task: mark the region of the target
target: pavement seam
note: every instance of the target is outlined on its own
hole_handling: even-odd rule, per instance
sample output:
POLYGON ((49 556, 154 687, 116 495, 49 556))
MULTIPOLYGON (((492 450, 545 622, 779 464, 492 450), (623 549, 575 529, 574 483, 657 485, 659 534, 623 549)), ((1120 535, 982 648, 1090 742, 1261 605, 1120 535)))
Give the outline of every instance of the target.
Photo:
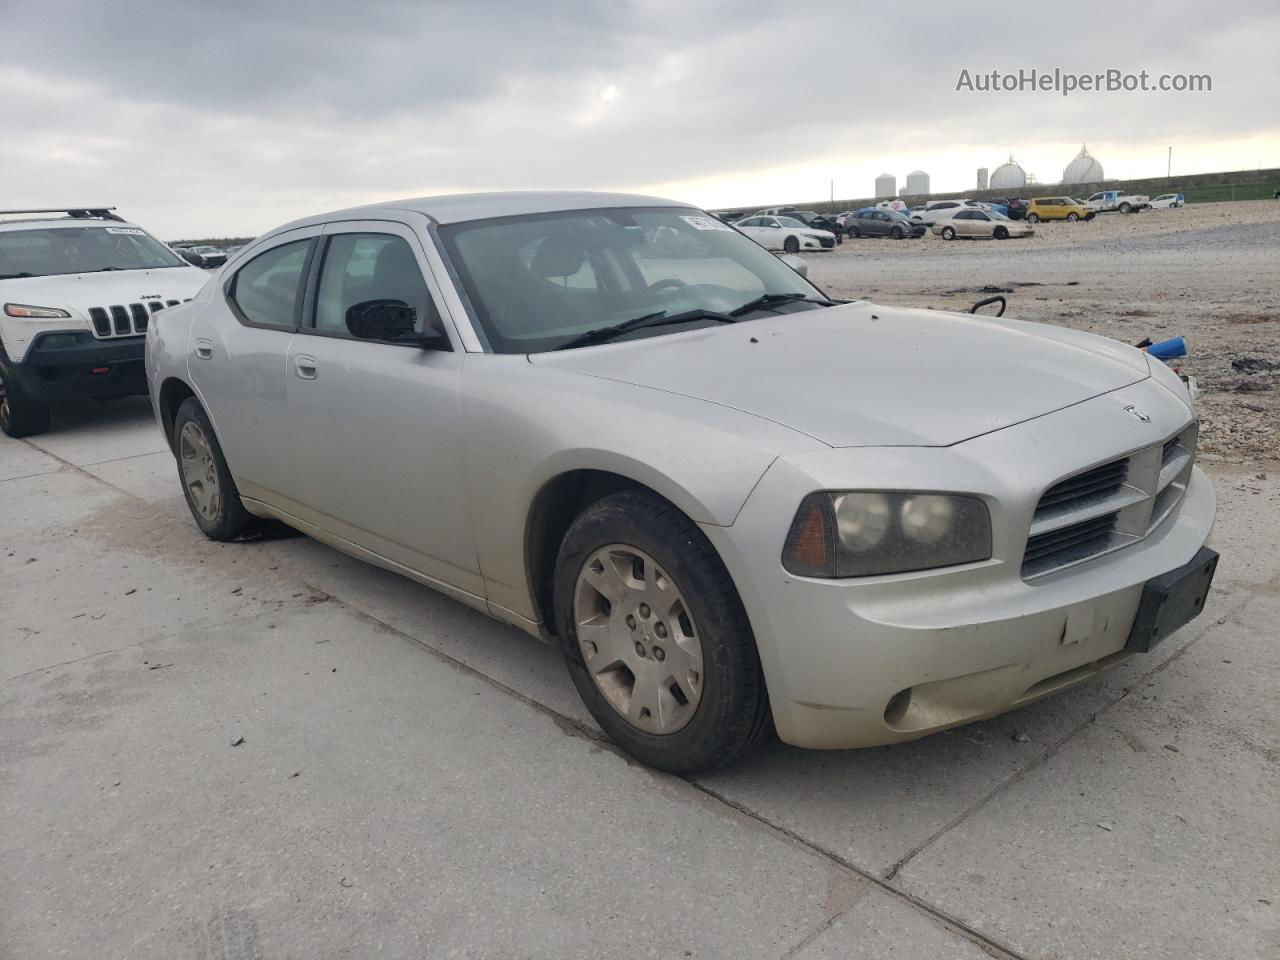
MULTIPOLYGON (((592 745, 609 752, 630 766, 643 770, 656 778, 687 785, 703 795, 735 811, 779 838, 784 839, 876 886, 927 915, 931 920, 950 932, 973 943, 996 960, 1027 960, 1023 955, 974 929, 925 901, 896 887, 885 879, 857 866, 840 855, 772 821, 746 806, 696 781, 656 771, 641 764, 626 754, 603 734, 484 673, 424 640, 331 593, 304 581, 306 589, 326 593, 330 600, 359 617, 377 624, 386 630, 422 648, 439 660, 511 697, 550 719, 566 735, 590 741, 592 745)), ((825 929, 846 911, 841 911, 817 932, 825 929)))
POLYGON ((64 469, 60 466, 52 470, 40 471, 32 474, 3 478, 0 483, 4 483, 51 475, 60 472, 64 469))
MULTIPOLYGON (((19 674, 5 678, 3 682, 8 683, 16 681, 32 675, 83 662, 98 657, 123 652, 153 641, 149 640, 140 640, 122 647, 95 652, 76 658, 35 668, 19 674)), ((164 637, 156 639, 168 639, 164 637)))
MULTIPOLYGON (((1099 717, 1127 698, 1137 687, 1165 670, 1200 642, 1216 624, 1216 620, 1208 623, 1178 651, 1146 672, 1141 674, 1114 699, 1103 704, 1022 768, 984 794, 950 821, 945 824, 893 864, 884 874, 886 881, 896 878, 903 868, 942 837, 982 810, 991 800, 1049 762, 1061 749, 1087 728, 1096 724, 1099 717)), ((1239 614, 1252 600, 1255 594, 1246 590, 1246 596, 1224 615, 1229 616, 1239 614)))
MULTIPOLYGON (((151 502, 88 471, 85 467, 68 460, 25 439, 20 441, 25 443, 33 449, 48 456, 64 466, 89 478, 105 486, 114 491, 144 503, 151 502)), ((49 475, 60 471, 48 471, 49 475)))
POLYGON ((166 449, 159 450, 130 455, 91 462, 84 465, 86 472, 89 467, 93 467, 115 463, 145 457, 155 456, 161 454, 168 454, 172 457, 172 452, 166 449))

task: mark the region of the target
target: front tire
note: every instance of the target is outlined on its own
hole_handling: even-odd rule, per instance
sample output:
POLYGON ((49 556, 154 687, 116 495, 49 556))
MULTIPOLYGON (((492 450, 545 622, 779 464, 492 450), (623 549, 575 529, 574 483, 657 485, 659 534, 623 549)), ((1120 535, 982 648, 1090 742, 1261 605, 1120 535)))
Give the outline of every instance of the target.
POLYGON ((1009 234, 1008 229, 1002 226, 997 226, 993 232, 994 237, 999 240, 1004 240, 1009 238, 1009 234))
POLYGON ((956 239, 956 232, 953 227, 948 226, 943 228, 941 232, 942 239, 950 241, 956 239))
POLYGON ((20 382, 13 372, 11 364, 6 354, 0 349, 0 430, 6 435, 15 439, 46 432, 50 423, 50 407, 48 403, 37 399, 24 390, 20 382))
POLYGON ((789 254, 795 254, 799 252, 800 246, 798 239, 794 236, 789 236, 784 241, 783 250, 789 254))
POLYGON ((1038 214, 1032 213, 1028 213, 1025 219, 1029 222, 1033 224, 1037 223, 1041 220, 1038 214))
POLYGON ((675 507, 647 492, 623 492, 606 497, 589 506, 569 527, 559 550, 553 588, 559 637, 569 674, 593 717, 614 742, 643 763, 673 773, 690 774, 731 764, 755 746, 771 726, 764 679, 750 624, 728 571, 701 530, 675 507))
POLYGON ((257 521, 243 506, 209 418, 195 397, 190 397, 178 408, 173 427, 173 446, 185 498, 195 521, 205 536, 217 541, 233 540, 256 528, 257 521))
POLYGON ((903 239, 905 235, 903 230, 900 227, 894 226, 891 231, 892 239, 899 240, 903 239))

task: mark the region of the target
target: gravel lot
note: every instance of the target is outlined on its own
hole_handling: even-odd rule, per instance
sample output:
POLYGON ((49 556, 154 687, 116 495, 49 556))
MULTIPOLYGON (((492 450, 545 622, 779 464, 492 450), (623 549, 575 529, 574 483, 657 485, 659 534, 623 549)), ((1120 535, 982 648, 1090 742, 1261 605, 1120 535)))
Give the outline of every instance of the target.
POLYGON ((986 286, 1008 290, 1008 316, 1091 331, 1128 343, 1184 336, 1189 356, 1175 365, 1200 380, 1201 448, 1208 460, 1248 463, 1280 459, 1280 201, 1204 204, 1132 215, 1106 214, 1088 223, 1041 223, 1034 238, 1004 241, 944 241, 930 233, 921 241, 848 240, 832 254, 810 255, 811 276, 833 296, 867 298, 881 303, 961 310, 983 297, 986 286), (1276 366, 1250 374, 1232 369, 1231 361, 1253 356, 1276 366))

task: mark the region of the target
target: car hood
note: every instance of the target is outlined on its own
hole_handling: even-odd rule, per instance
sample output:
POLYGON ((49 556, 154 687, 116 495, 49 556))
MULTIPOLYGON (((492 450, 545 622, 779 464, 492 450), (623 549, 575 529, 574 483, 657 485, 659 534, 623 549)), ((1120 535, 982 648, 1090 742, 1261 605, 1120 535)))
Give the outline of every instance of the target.
POLYGON ((531 363, 669 392, 734 408, 789 427, 831 446, 946 446, 1058 410, 1145 379, 1150 373, 1144 354, 1116 342, 1061 328, 964 314, 886 307, 861 302, 686 332, 560 352, 530 355, 531 363))
POLYGON ((95 306, 123 305, 148 299, 190 299, 210 277, 208 272, 189 266, 148 270, 126 270, 0 280, 0 297, 6 302, 62 308, 82 313, 95 306))

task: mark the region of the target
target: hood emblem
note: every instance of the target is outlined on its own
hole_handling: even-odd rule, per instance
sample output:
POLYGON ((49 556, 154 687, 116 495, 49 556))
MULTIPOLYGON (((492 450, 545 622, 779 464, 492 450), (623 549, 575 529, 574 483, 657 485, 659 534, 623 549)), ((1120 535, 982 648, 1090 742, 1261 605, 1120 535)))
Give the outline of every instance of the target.
POLYGON ((1151 422, 1151 417, 1134 405, 1131 404, 1124 407, 1124 411, 1143 422, 1151 422))

